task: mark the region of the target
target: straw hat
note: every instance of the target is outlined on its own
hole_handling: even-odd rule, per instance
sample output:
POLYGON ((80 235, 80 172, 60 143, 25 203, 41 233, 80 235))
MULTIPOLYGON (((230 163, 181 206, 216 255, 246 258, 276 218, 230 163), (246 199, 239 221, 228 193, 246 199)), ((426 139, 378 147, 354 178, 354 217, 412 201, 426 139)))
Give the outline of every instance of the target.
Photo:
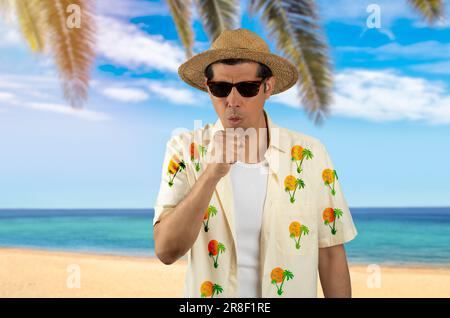
POLYGON ((182 80, 194 87, 206 92, 208 91, 205 83, 204 70, 210 64, 220 59, 239 58, 249 59, 264 64, 270 68, 276 80, 275 87, 272 95, 280 93, 292 87, 298 81, 298 73, 296 67, 286 59, 280 56, 271 53, 268 44, 260 37, 256 33, 244 28, 240 28, 233 30, 226 30, 221 33, 212 44, 211 48, 190 58, 178 68, 178 73, 182 80))

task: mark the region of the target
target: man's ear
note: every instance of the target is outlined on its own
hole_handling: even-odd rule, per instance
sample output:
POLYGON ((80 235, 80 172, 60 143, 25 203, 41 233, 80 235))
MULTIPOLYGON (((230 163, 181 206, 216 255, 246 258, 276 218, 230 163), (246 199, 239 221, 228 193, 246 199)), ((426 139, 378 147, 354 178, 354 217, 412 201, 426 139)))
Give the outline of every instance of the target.
POLYGON ((272 76, 271 77, 267 79, 264 83, 264 94, 266 95, 266 99, 268 99, 271 95, 274 90, 275 86, 275 78, 276 77, 272 76))
POLYGON ((209 93, 209 89, 207 85, 207 81, 208 79, 205 75, 204 78, 204 84, 208 93, 209 93))

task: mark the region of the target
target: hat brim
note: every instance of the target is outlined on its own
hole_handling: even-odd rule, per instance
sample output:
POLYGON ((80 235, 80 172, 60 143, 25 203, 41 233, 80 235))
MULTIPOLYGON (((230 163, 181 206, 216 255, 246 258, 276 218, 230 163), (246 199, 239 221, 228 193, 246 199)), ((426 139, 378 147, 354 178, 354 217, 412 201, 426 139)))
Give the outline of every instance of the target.
POLYGON ((203 91, 208 92, 205 82, 204 69, 210 64, 220 59, 239 58, 249 59, 264 64, 270 68, 275 78, 275 86, 272 95, 280 93, 292 87, 298 81, 298 73, 296 67, 288 60, 280 56, 270 53, 266 53, 259 51, 255 51, 247 49, 231 48, 233 49, 211 49, 193 56, 178 68, 178 74, 183 81, 192 86, 203 91))

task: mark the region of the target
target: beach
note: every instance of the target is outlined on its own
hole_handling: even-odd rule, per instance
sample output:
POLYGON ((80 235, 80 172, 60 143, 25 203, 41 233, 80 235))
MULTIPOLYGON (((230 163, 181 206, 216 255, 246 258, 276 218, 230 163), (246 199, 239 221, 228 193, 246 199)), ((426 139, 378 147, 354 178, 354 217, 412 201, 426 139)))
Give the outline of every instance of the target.
MULTIPOLYGON (((186 260, 182 259, 169 266, 165 265, 155 258, 149 257, 121 256, 12 248, 0 248, 0 297, 183 297, 183 289, 186 270, 186 260)), ((450 297, 450 268, 386 266, 382 265, 378 268, 350 264, 353 297, 450 297)), ((319 281, 318 292, 318 297, 323 297, 319 281)))

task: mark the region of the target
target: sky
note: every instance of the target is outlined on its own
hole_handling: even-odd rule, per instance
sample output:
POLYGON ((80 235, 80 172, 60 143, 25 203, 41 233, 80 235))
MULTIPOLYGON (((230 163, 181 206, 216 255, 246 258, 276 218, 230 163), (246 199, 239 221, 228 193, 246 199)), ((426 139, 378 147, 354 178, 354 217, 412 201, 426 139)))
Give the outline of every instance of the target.
MULTIPOLYGON (((216 122, 217 117, 207 94, 189 86, 178 77, 176 68, 187 59, 165 1, 127 0, 98 0, 96 15, 98 28, 97 55, 93 68, 88 102, 82 112, 71 109, 64 100, 58 76, 50 56, 32 54, 13 21, 0 23, 0 208, 150 208, 154 206, 159 187, 165 144, 170 137, 180 131, 194 129, 194 120, 200 120, 203 124, 216 122)), ((324 1, 317 1, 323 30, 329 44, 335 82, 330 113, 322 126, 315 125, 308 117, 297 97, 297 86, 266 101, 265 109, 277 124, 317 138, 325 145, 339 174, 342 190, 350 207, 381 207, 450 206, 450 23, 448 19, 430 27, 403 1, 324 1), (366 22, 374 10, 380 10, 380 26, 373 28, 366 22)), ((279 54, 261 19, 247 15, 246 1, 242 1, 240 26, 252 30, 268 41, 272 52, 279 54)), ((194 11, 195 53, 206 50, 211 43, 194 11)))

